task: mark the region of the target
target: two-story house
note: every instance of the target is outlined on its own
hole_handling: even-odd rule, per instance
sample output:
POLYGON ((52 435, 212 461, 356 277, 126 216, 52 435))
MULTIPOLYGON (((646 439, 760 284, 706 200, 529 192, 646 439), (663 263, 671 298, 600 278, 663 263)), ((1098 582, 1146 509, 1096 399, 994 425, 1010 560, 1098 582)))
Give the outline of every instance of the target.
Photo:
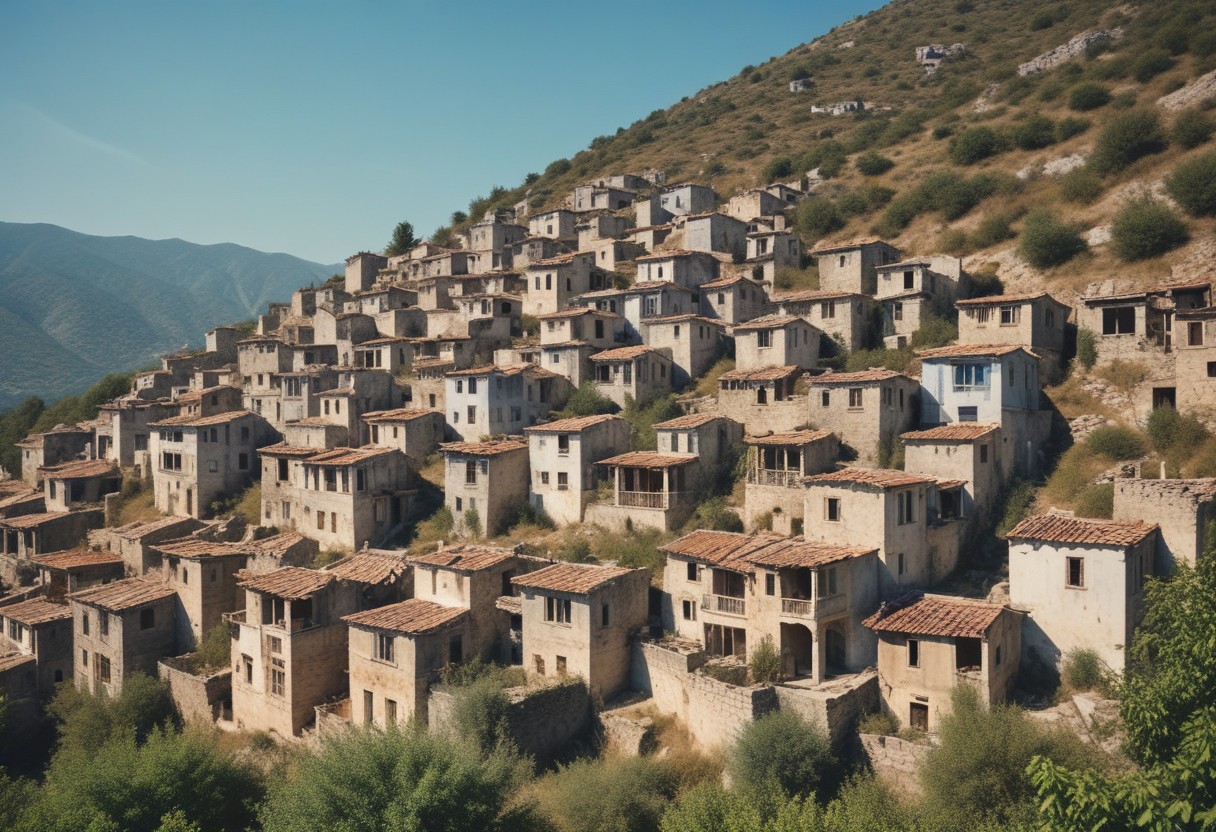
POLYGON ((530 500, 534 508, 545 513, 556 523, 563 525, 582 522, 584 509, 595 493, 607 472, 594 463, 627 451, 630 447, 631 427, 625 419, 614 415, 594 415, 559 420, 526 428, 531 469, 530 500))

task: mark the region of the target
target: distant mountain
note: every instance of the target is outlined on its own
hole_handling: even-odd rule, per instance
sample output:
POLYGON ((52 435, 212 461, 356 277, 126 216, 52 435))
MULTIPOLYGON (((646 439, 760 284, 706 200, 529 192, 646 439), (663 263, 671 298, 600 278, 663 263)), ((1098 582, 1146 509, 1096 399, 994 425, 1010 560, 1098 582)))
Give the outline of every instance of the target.
POLYGON ((134 237, 97 237, 46 224, 0 223, 0 410, 34 394, 48 401, 80 392, 106 372, 127 370, 154 362, 159 354, 190 344, 200 346, 203 334, 214 326, 253 318, 270 300, 286 300, 299 286, 326 280, 338 267, 310 262, 285 254, 269 254, 233 244, 200 245, 178 239, 150 240, 134 237))

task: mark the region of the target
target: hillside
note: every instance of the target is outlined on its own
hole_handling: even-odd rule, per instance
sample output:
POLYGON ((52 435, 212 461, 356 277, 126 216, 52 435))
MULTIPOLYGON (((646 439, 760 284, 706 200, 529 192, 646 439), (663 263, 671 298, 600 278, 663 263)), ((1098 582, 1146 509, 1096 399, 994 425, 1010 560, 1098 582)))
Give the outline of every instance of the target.
MULTIPOLYGON (((1184 108, 1162 106, 1158 100, 1216 69, 1216 7, 1193 0, 1137 5, 1081 0, 1065 4, 1040 0, 961 0, 947 3, 898 0, 795 49, 600 138, 569 159, 558 160, 514 190, 496 188, 470 205, 469 216, 528 197, 530 211, 558 205, 576 184, 612 173, 661 168, 672 182, 690 180, 711 183, 723 200, 743 188, 796 179, 814 167, 826 176, 796 217, 805 242, 879 233, 917 255, 937 250, 966 256, 971 272, 997 270, 1008 289, 1047 287, 1069 302, 1086 283, 1111 278, 1156 281, 1207 274, 1213 221, 1183 216, 1190 241, 1163 256, 1129 260, 1112 254, 1107 227, 1132 195, 1161 192, 1161 179, 1181 161, 1211 151, 1203 136, 1211 126, 1203 99, 1216 91, 1210 76, 1182 94, 1184 108), (1048 208, 1090 240, 1090 249, 1052 269, 1033 268, 1016 251, 1028 210, 1048 208), (1059 171, 1088 160, 1108 126, 1144 113, 1155 115, 1162 139, 1142 143, 1141 158, 1061 176, 1059 171), (1090 48, 1057 67, 1020 78, 1017 67, 1095 27, 1120 30, 1121 36, 1090 48), (930 76, 914 58, 917 46, 959 43, 966 47, 930 76), (869 110, 838 117, 812 111, 812 107, 860 97, 869 110), (1182 112, 1199 145, 1188 149, 1175 130, 1182 112), (789 81, 809 77, 808 90, 792 94, 789 81)), ((457 228, 467 226, 466 212, 456 212, 457 228)))
POLYGON ((233 244, 199 245, 176 239, 155 241, 132 237, 95 237, 47 224, 0 223, 0 380, 0 410, 13 405, 30 395, 39 395, 48 401, 79 392, 105 373, 149 364, 162 352, 200 343, 204 332, 218 324, 253 318, 271 300, 283 300, 302 284, 327 279, 336 269, 283 254, 267 254, 233 244))

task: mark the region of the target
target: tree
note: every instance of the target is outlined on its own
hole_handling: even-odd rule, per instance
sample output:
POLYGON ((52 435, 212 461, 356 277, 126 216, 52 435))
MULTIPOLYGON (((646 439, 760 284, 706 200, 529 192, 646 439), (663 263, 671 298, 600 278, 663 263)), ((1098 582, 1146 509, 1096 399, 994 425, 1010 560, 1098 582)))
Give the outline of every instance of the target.
POLYGON ((345 832, 378 832, 382 830, 443 830, 447 832, 504 832, 537 828, 532 806, 514 801, 516 791, 528 778, 526 762, 501 752, 483 754, 478 748, 426 733, 425 729, 413 727, 372 732, 354 732, 329 741, 320 751, 302 758, 290 778, 274 784, 259 814, 265 832, 309 832, 323 828, 345 832))
POLYGON ((1113 248, 1116 254, 1125 261, 1135 261, 1159 256, 1183 245, 1188 241, 1189 235, 1186 225, 1174 210, 1165 203, 1145 195, 1128 203, 1114 217, 1111 228, 1113 248))
POLYGON ((174 725, 176 712, 167 687, 163 682, 141 673, 136 673, 124 680, 122 692, 117 698, 82 691, 71 685, 62 686, 48 706, 48 712, 59 724, 58 754, 73 751, 91 754, 120 732, 130 730, 139 743, 159 726, 174 725))
POLYGON ((1196 217, 1216 215, 1216 150, 1177 165, 1175 169, 1165 180, 1168 192, 1183 208, 1189 214, 1196 217))
POLYGON ((834 782, 839 774, 840 763, 833 754, 829 740, 821 728, 792 711, 777 711, 764 716, 747 726, 732 750, 728 766, 734 783, 746 792, 756 795, 771 794, 776 790, 788 797, 807 796, 834 782))
POLYGON ((389 257, 399 256, 406 253, 421 241, 416 237, 412 224, 406 221, 402 221, 393 230, 391 239, 385 250, 385 255, 389 257))

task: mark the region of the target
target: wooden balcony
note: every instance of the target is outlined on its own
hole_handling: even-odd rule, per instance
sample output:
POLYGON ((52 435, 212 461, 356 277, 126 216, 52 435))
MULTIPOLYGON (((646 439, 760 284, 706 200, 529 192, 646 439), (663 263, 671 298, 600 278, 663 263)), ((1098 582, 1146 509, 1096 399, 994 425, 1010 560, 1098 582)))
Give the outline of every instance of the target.
POLYGON ((752 484, 770 486, 777 486, 789 488, 798 487, 803 474, 797 470, 785 470, 753 469, 749 471, 748 482, 752 484))
POLYGON ((643 508, 665 510, 669 508, 669 499, 674 494, 667 492, 618 491, 616 505, 625 507, 643 508))
POLYGON ((794 617, 807 618, 815 618, 815 603, 811 600, 807 600, 788 598, 781 598, 782 610, 782 614, 794 617))
POLYGON ((701 608, 708 611, 739 616, 745 616, 745 599, 733 597, 708 594, 703 594, 701 608))

